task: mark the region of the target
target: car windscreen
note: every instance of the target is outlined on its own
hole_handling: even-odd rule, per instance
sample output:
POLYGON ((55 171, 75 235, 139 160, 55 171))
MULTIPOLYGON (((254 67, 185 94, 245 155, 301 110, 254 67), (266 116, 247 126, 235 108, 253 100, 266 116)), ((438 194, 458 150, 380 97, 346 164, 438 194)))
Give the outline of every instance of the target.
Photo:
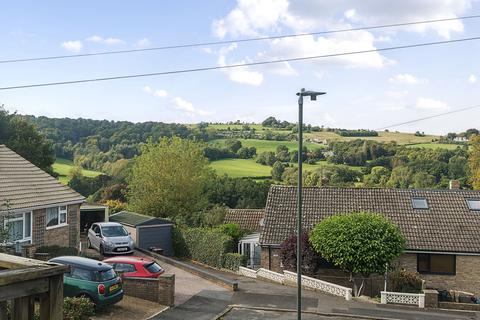
POLYGON ((157 273, 163 270, 156 262, 152 262, 148 264, 145 264, 144 266, 149 272, 153 273, 157 273))
POLYGON ((105 270, 97 271, 96 273, 98 282, 102 282, 110 280, 116 278, 117 276, 114 270, 112 269, 107 269, 109 270, 105 270))
POLYGON ((117 237, 126 236, 129 234, 128 233, 123 226, 102 226, 102 228, 101 228, 103 236, 108 237, 117 237))

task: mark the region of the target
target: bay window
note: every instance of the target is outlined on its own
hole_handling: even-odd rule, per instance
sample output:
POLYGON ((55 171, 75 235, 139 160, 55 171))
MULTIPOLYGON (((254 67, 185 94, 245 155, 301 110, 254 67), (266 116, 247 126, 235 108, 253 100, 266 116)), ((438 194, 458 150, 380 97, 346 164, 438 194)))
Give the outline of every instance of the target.
POLYGON ((61 206, 59 207, 55 207, 47 208, 46 211, 46 225, 47 229, 59 226, 62 226, 67 224, 67 207, 65 206, 61 206))

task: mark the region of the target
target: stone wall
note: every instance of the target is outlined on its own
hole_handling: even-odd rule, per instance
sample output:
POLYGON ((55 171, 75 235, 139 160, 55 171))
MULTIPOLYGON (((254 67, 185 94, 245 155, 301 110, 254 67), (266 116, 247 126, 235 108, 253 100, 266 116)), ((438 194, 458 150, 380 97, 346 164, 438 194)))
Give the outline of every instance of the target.
POLYGON ((80 204, 70 205, 67 208, 67 225, 49 229, 46 229, 46 209, 33 210, 32 237, 32 241, 35 247, 56 245, 64 247, 68 246, 77 248, 80 240, 80 227, 79 223, 80 219, 80 204))
POLYGON ((68 213, 67 221, 69 228, 69 237, 68 246, 70 247, 74 247, 78 249, 80 240, 80 206, 81 205, 78 204, 74 205, 69 205, 67 208, 67 215, 68 213))
POLYGON ((125 294, 131 296, 150 301, 156 302, 163 305, 170 306, 174 306, 175 282, 175 275, 171 274, 172 275, 163 275, 158 278, 143 278, 123 277, 123 287, 125 294))
POLYGON ((268 269, 279 273, 283 272, 283 268, 281 263, 280 250, 279 248, 274 248, 265 246, 261 248, 261 268, 268 269))
MULTIPOLYGON (((480 295, 480 283, 478 280, 477 270, 480 263, 480 256, 466 256, 456 255, 456 275, 439 275, 423 274, 419 275, 426 281, 426 288, 430 288, 444 290, 456 290, 470 292, 476 295, 480 295)), ((396 263, 397 268, 404 268, 410 271, 417 271, 417 254, 408 253, 401 256, 396 263)))

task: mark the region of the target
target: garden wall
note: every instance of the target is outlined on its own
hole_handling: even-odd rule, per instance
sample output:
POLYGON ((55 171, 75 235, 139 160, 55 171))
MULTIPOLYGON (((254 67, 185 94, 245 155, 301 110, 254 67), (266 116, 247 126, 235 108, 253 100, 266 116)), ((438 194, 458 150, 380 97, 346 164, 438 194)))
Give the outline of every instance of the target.
POLYGON ((163 275, 158 278, 143 278, 123 277, 123 288, 126 295, 159 303, 159 304, 167 306, 174 306, 175 282, 175 275, 171 274, 167 275, 163 275))

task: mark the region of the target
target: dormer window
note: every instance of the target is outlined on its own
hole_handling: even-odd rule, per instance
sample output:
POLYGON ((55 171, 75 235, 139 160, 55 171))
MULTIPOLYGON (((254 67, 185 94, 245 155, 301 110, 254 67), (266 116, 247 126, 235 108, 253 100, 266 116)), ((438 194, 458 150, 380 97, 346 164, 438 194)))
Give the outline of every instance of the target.
POLYGON ((467 203, 470 210, 479 211, 480 211, 480 199, 467 199, 467 203))
POLYGON ((428 205, 426 198, 422 198, 416 197, 418 198, 412 198, 412 205, 414 209, 427 209, 429 208, 428 205))

